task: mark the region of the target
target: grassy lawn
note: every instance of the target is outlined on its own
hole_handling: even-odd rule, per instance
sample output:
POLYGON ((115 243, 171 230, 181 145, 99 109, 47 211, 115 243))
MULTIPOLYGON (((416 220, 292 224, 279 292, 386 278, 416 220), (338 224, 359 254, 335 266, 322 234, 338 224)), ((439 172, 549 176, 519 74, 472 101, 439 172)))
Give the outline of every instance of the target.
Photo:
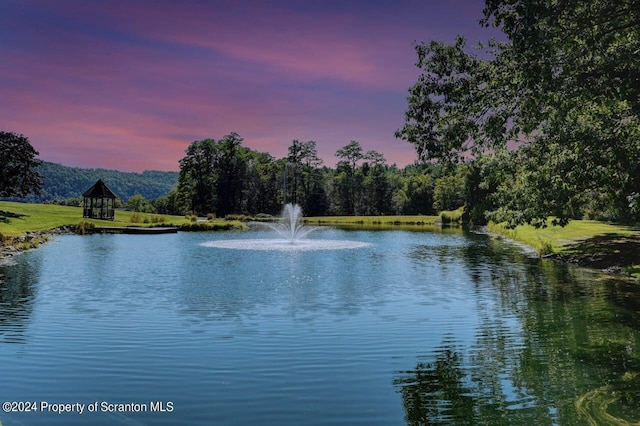
MULTIPOLYGON (((502 224, 489 224, 489 231, 522 242, 536 249, 540 255, 572 256, 576 259, 582 259, 581 263, 598 267, 604 265, 615 265, 624 267, 627 273, 640 278, 640 227, 630 227, 594 221, 573 220, 565 227, 550 226, 543 229, 537 229, 528 225, 506 230, 502 224)), ((0 237, 18 237, 29 231, 46 231, 67 225, 76 226, 83 222, 99 226, 117 227, 136 226, 173 226, 188 230, 246 229, 246 224, 238 220, 214 219, 194 222, 191 218, 176 216, 139 213, 117 210, 114 221, 105 221, 82 218, 82 208, 45 204, 31 204, 0 201, 0 237)), ((407 215, 409 216, 329 216, 304 218, 305 223, 325 225, 356 225, 378 227, 382 225, 393 226, 433 225, 443 220, 443 216, 407 215)), ((443 212, 456 218, 458 212, 443 212)))
MULTIPOLYGON (((106 221, 94 219, 86 219, 82 217, 82 208, 47 204, 32 204, 0 201, 0 211, 13 213, 2 221, 3 214, 0 213, 0 234, 6 237, 13 237, 22 235, 28 231, 45 231, 67 225, 75 226, 82 222, 87 222, 97 226, 117 227, 136 226, 174 226, 186 229, 195 226, 190 219, 180 216, 176 216, 139 213, 117 210, 114 221, 106 221)), ((224 219, 213 219, 205 222, 198 222, 198 226, 212 229, 245 228, 244 224, 239 221, 228 221, 224 219)))
POLYGON ((536 249, 540 255, 554 254, 560 256, 572 256, 577 259, 584 259, 584 263, 596 266, 609 264, 623 266, 630 275, 640 278, 640 227, 626 226, 595 221, 581 220, 572 220, 566 227, 552 226, 539 230, 529 225, 518 226, 514 229, 507 229, 501 224, 489 224, 490 231, 524 243, 536 249))
POLYGON ((595 237, 604 236, 620 236, 627 237, 636 235, 640 235, 640 228, 634 228, 626 226, 615 225, 603 222, 583 220, 572 220, 566 227, 554 226, 549 226, 543 229, 536 229, 535 227, 528 225, 519 226, 514 229, 507 229, 501 224, 489 224, 490 231, 524 243, 534 248, 541 254, 557 253, 570 251, 572 247, 579 243, 595 237))

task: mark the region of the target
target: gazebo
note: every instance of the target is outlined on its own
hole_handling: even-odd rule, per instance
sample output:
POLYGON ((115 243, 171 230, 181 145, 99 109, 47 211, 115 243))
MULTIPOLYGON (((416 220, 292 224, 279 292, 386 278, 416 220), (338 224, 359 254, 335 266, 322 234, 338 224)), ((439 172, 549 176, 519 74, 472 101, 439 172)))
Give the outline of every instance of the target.
POLYGON ((114 220, 114 209, 116 196, 100 178, 92 187, 83 193, 84 200, 83 205, 83 217, 88 218, 108 220, 114 220))

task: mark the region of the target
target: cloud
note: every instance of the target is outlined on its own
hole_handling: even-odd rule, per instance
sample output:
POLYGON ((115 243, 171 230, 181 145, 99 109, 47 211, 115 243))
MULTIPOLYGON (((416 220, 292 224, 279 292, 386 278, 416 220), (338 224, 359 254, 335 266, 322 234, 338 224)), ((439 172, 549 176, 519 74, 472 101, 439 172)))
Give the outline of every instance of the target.
POLYGON ((0 88, 6 101, 0 107, 0 129, 27 134, 44 159, 65 164, 138 170, 147 169, 176 170, 189 142, 209 137, 220 138, 234 130, 245 138, 245 146, 283 157, 292 139, 315 140, 327 163, 331 163, 336 150, 355 138, 367 149, 375 149, 402 165, 410 161, 411 145, 393 140, 393 132, 402 125, 407 89, 418 76, 411 42, 438 34, 451 35, 451 24, 469 23, 469 18, 446 2, 435 3, 409 0, 394 2, 360 1, 196 1, 181 2, 156 0, 93 2, 78 0, 8 2, 0 16, 0 56, 0 88))

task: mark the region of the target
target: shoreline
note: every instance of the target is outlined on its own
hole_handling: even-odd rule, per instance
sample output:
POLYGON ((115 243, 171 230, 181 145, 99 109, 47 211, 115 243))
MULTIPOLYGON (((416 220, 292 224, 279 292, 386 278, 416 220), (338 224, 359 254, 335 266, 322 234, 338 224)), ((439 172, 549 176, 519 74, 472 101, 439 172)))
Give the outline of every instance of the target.
POLYGON ((607 273, 621 275, 638 281, 640 279, 632 275, 628 272, 628 268, 631 268, 640 261, 640 236, 632 237, 619 237, 616 242, 619 248, 613 251, 605 250, 582 251, 549 254, 541 257, 558 262, 567 263, 582 267, 594 269, 607 273))
POLYGON ((620 236, 590 237, 576 241, 561 249, 562 251, 550 253, 541 253, 532 245, 501 232, 490 231, 484 226, 483 231, 494 238, 505 239, 525 247, 538 255, 539 259, 546 259, 561 263, 570 264, 575 266, 597 270, 601 272, 639 281, 637 266, 640 262, 640 235, 620 236))
POLYGON ((74 226, 63 226, 47 231, 39 231, 27 232, 23 235, 15 237, 5 237, 5 241, 0 241, 0 267, 11 266, 15 264, 14 258, 22 253, 39 248, 43 244, 47 242, 53 237, 57 235, 69 235, 77 233, 74 226))
MULTIPOLYGON (((547 259, 557 262, 570 264, 581 267, 599 270, 604 273, 612 274, 639 281, 640 279, 630 274, 627 269, 640 262, 640 235, 624 237, 618 237, 612 241, 608 241, 607 245, 594 243, 575 247, 573 251, 538 255, 542 259, 547 259)), ((69 235, 78 233, 75 226, 67 225, 50 230, 27 232, 21 236, 10 238, 0 242, 0 267, 11 266, 15 264, 15 257, 25 252, 36 249, 57 235, 69 235)), ((485 233, 493 238, 507 239, 535 252, 534 247, 503 234, 490 231, 484 226, 479 232, 485 233)))

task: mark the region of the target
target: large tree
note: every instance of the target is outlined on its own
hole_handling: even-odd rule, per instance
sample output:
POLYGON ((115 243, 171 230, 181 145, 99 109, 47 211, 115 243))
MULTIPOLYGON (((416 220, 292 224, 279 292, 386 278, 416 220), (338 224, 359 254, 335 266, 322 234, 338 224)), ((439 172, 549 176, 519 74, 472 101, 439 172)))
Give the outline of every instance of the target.
POLYGON ((27 137, 13 133, 0 131, 0 196, 5 197, 24 197, 31 192, 39 194, 42 187, 42 178, 36 169, 40 166, 41 162, 35 158, 39 154, 31 145, 27 137))
MULTIPOLYGON (((640 0, 624 0, 613 2, 602 0, 575 2, 567 0, 487 0, 482 23, 498 27, 507 36, 507 43, 491 42, 474 51, 467 48, 465 40, 459 37, 452 46, 437 42, 417 45, 418 65, 423 71, 417 83, 411 88, 405 126, 395 135, 414 144, 422 159, 453 163, 467 161, 481 154, 503 159, 502 179, 496 186, 494 218, 515 224, 525 222, 544 225, 547 215, 554 215, 560 223, 577 214, 589 198, 585 194, 597 194, 616 210, 617 219, 632 220, 637 207, 640 190, 640 62, 636 59, 640 50, 640 0), (517 151, 505 154, 499 152, 517 147, 516 141, 523 145, 517 151)), ((495 181, 495 173, 489 179, 495 181)))
POLYGON ((362 173, 358 166, 360 161, 363 160, 364 156, 362 147, 358 141, 352 140, 349 144, 337 150, 336 155, 340 160, 337 165, 337 169, 336 184, 339 189, 339 204, 344 212, 351 215, 356 214, 359 199, 362 186, 362 173))
POLYGON ((214 211, 215 207, 215 201, 214 186, 216 182, 215 166, 215 162, 218 155, 217 145, 214 139, 209 138, 201 141, 195 141, 187 148, 185 157, 180 160, 180 172, 178 180, 178 190, 175 197, 180 200, 184 199, 189 206, 187 207, 189 211, 197 214, 206 214, 214 211))
POLYGON ((316 209, 318 203, 323 204, 322 197, 323 193, 320 189, 322 181, 319 169, 323 162, 318 156, 316 144, 314 140, 303 142, 294 139, 288 149, 288 155, 284 167, 285 181, 287 189, 285 196, 286 201, 290 201, 301 205, 304 212, 309 214, 316 209))

